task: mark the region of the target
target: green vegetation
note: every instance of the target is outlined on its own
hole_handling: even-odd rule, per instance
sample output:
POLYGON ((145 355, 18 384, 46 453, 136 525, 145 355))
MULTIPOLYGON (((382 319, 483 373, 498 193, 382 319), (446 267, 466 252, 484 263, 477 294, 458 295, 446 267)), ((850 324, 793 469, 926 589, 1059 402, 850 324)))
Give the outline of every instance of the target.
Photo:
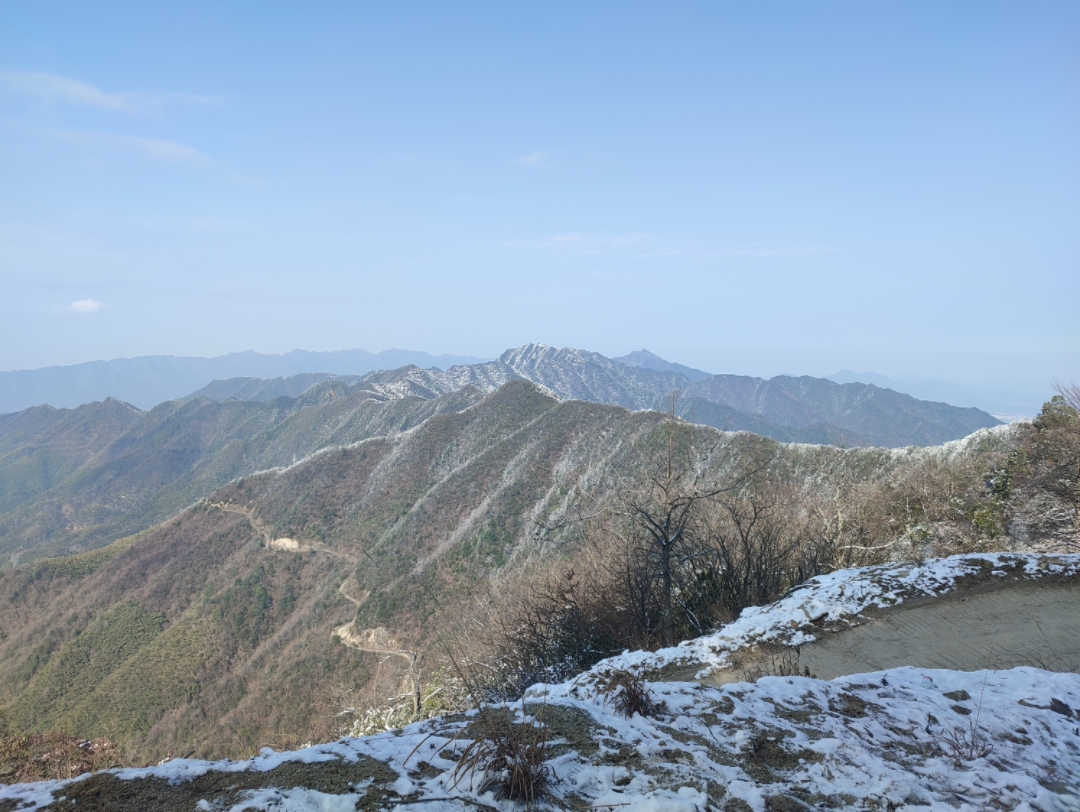
POLYGON ((340 384, 329 380, 296 399, 281 398, 265 402, 192 400, 167 402, 143 414, 115 401, 91 404, 70 411, 43 407, 0 417, 0 553, 18 551, 21 564, 29 559, 74 553, 108 544, 114 539, 138 533, 162 521, 237 477, 294 462, 322 448, 407 429, 442 411, 468 408, 477 398, 456 393, 433 401, 412 397, 388 402, 362 390, 346 394, 340 384))
POLYGON ((163 614, 147 612, 135 602, 122 602, 103 614, 88 628, 59 650, 35 673, 28 686, 6 710, 12 724, 22 729, 58 729, 68 720, 67 709, 95 692, 103 681, 126 661, 160 634, 164 621, 163 614))
POLYGON ((139 541, 145 534, 142 533, 120 539, 105 547, 72 556, 42 559, 34 563, 31 568, 35 578, 47 575, 52 576, 60 576, 75 579, 91 574, 139 541))
MULTIPOLYGON (((376 710, 438 672, 441 644, 465 628, 458 640, 480 643, 481 608, 501 610, 550 575, 575 571, 575 589, 590 587, 593 563, 618 560, 602 534, 590 539, 578 517, 591 509, 582 492, 601 499, 614 472, 631 482, 644 452, 658 441, 663 415, 579 401, 557 402, 526 381, 515 381, 483 400, 346 403, 339 397, 316 415, 327 424, 274 422, 271 431, 251 435, 274 446, 249 453, 231 444, 227 465, 257 463, 293 443, 275 434, 339 437, 428 417, 411 431, 332 448, 285 469, 246 473, 163 525, 95 551, 0 572, 0 692, 9 721, 22 732, 43 734, 62 727, 78 737, 108 736, 133 758, 150 762, 168 755, 245 756, 265 745, 291 746, 341 733, 351 719, 382 718, 376 710), (395 648, 419 653, 415 673, 408 658, 358 650, 340 627, 351 622, 357 634, 380 626, 395 648), (338 717, 344 692, 353 710, 338 717)), ((808 573, 860 561, 1012 547, 1059 548, 1077 539, 1068 487, 1074 421, 1065 407, 1054 403, 1033 426, 1003 427, 945 447, 894 450, 785 445, 757 437, 694 427, 694 448, 714 450, 699 462, 725 481, 736 463, 756 469, 756 479, 703 517, 728 534, 741 510, 764 509, 783 539, 797 540, 780 577, 738 597, 742 603, 764 600, 808 573)), ((680 572, 685 598, 697 577, 701 594, 684 603, 700 624, 716 622, 713 572, 680 572)), ((559 644, 570 653, 585 638, 569 623, 559 644)), ((695 633, 694 623, 679 623, 678 635, 695 633)), ((624 640, 594 645, 596 656, 624 640)))

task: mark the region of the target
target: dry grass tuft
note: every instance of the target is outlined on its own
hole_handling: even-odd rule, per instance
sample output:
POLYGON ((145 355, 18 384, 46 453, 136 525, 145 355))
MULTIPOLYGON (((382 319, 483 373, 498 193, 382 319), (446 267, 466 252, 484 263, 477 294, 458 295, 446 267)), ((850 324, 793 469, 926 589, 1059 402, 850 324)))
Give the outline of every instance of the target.
POLYGON ((971 761, 988 756, 993 752, 994 746, 985 739, 978 731, 974 723, 970 723, 968 728, 958 726, 933 736, 931 740, 957 760, 971 761))
POLYGON ((616 712, 625 717, 629 718, 636 714, 646 717, 655 716, 659 710, 653 695, 644 679, 628 670, 617 669, 611 672, 607 683, 603 690, 605 697, 605 704, 610 704, 616 712))
POLYGON ((739 670, 739 676, 741 681, 753 683, 764 677, 772 676, 783 677, 801 676, 815 678, 815 675, 811 673, 808 666, 800 665, 800 647, 794 647, 771 652, 768 656, 757 659, 742 666, 739 670))
POLYGON ((475 737, 462 753, 453 774, 454 787, 466 777, 480 776, 480 783, 476 790, 481 793, 494 790, 499 799, 524 802, 530 807, 546 795, 553 775, 547 763, 550 746, 547 725, 529 719, 522 704, 523 722, 515 722, 511 709, 483 707, 479 708, 479 718, 470 728, 475 737))

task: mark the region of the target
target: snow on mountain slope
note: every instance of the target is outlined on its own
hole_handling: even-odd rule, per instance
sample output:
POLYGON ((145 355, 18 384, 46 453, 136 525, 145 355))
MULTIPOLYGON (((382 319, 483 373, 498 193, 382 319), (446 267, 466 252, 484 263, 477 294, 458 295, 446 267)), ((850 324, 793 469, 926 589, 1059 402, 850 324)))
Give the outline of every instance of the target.
POLYGON ((935 444, 965 436, 998 422, 981 411, 922 401, 894 391, 863 384, 838 384, 823 378, 781 376, 770 380, 738 375, 710 375, 674 365, 653 356, 634 355, 632 365, 584 350, 530 344, 505 351, 496 361, 441 370, 410 367, 367 375, 360 385, 388 396, 415 394, 434 396, 468 385, 486 393, 513 379, 526 378, 561 399, 574 399, 618 405, 632 409, 667 409, 670 393, 678 391, 688 418, 719 428, 752 431, 783 440, 894 447, 935 444), (678 370, 688 369, 689 378, 678 370))
MULTIPOLYGON (((1080 809, 1080 730, 1075 714, 1080 707, 1080 676, 1021 668, 1002 672, 972 673, 901 668, 825 682, 808 678, 770 677, 717 689, 689 683, 653 683, 652 690, 662 705, 657 716, 623 718, 599 694, 582 692, 579 697, 538 697, 510 709, 520 722, 544 720, 551 731, 551 798, 541 806, 648 812, 718 812, 847 808, 867 810, 1043 810, 1053 812, 1080 809), (991 752, 977 758, 958 757, 948 738, 973 730, 975 746, 991 752)), ((70 781, 0 787, 0 801, 20 809, 177 809, 182 798, 195 810, 324 810, 389 809, 406 804, 443 812, 520 808, 485 788, 484 775, 453 776, 476 713, 459 720, 431 720, 395 733, 341 741, 286 754, 268 751, 248 761, 202 762, 176 760, 151 769, 119 771, 70 781), (321 776, 330 772, 356 776, 333 790, 321 776)))
MULTIPOLYGON (((838 572, 815 579, 774 605, 749 611, 722 632, 655 654, 625 654, 561 685, 538 685, 506 709, 521 723, 543 723, 549 730, 550 792, 542 807, 638 812, 762 812, 845 807, 868 810, 1080 810, 1080 675, 1027 668, 971 672, 899 668, 824 681, 806 677, 771 677, 716 688, 692 682, 649 682, 659 712, 649 717, 618 715, 603 680, 616 667, 644 668, 677 662, 689 651, 720 661, 731 648, 762 640, 806 641, 811 623, 842 621, 867 608, 945 592, 969 579, 1013 570, 1028 578, 1078 575, 1080 556, 983 555, 838 572)), ((68 781, 0 787, 0 809, 197 809, 378 810, 413 804, 437 812, 477 809, 508 811, 516 805, 497 796, 486 775, 455 772, 476 723, 476 711, 463 716, 433 719, 399 731, 281 753, 266 750, 251 760, 214 762, 177 760, 144 770, 118 770, 68 781)))

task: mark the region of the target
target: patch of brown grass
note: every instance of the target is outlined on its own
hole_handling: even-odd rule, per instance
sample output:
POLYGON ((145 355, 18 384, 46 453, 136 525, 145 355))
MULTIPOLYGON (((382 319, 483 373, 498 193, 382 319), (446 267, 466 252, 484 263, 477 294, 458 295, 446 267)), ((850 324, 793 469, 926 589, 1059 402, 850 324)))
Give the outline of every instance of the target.
POLYGON ((978 730, 974 723, 970 723, 968 728, 956 726, 932 737, 932 741, 956 760, 970 761, 985 757, 991 754, 995 748, 978 730))
POLYGON ((117 765, 119 758, 116 744, 105 738, 91 740, 79 739, 64 733, 46 733, 0 737, 0 783, 17 783, 70 778, 86 773, 105 769, 117 765))

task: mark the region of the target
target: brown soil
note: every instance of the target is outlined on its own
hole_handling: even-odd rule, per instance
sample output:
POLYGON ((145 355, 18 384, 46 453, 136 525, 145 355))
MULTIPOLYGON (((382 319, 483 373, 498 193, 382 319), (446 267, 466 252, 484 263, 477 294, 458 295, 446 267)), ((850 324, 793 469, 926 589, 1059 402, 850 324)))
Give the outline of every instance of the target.
POLYGON ((86 812, 190 812, 204 798, 215 808, 226 808, 239 802, 244 791, 272 787, 283 788, 303 788, 330 794, 351 793, 356 784, 373 779, 358 807, 368 811, 379 806, 392 791, 390 787, 398 777, 396 772, 381 762, 362 756, 356 762, 337 760, 316 763, 288 762, 268 771, 247 770, 236 772, 212 771, 191 780, 173 784, 162 778, 122 780, 110 773, 102 773, 64 787, 62 797, 45 808, 50 811, 71 810, 86 812))

